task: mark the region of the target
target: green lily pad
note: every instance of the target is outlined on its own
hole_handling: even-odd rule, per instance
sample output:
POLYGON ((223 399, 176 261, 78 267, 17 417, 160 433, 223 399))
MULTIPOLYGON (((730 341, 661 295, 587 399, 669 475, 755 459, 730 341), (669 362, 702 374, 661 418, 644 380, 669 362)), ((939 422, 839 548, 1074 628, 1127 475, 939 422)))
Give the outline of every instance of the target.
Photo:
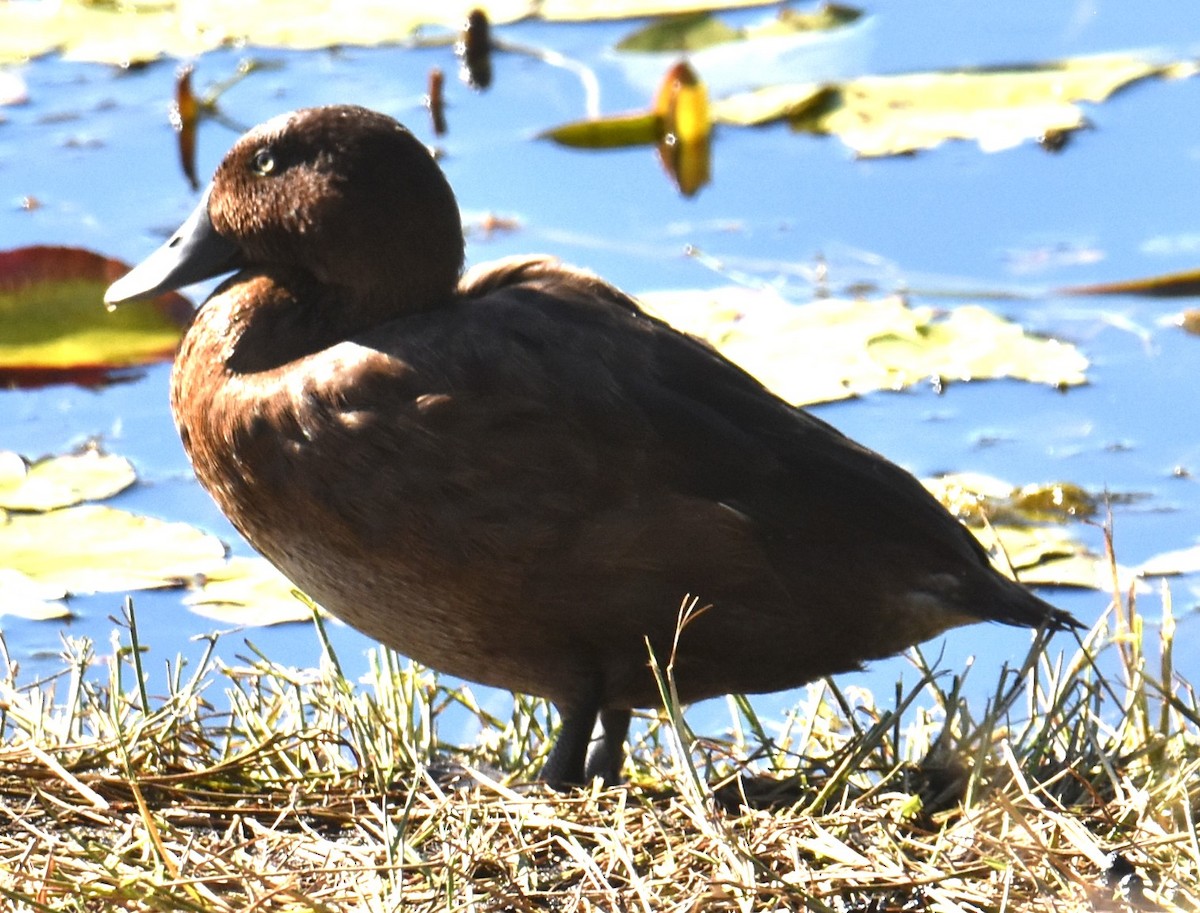
POLYGON ((593 149, 610 149, 653 144, 659 140, 662 134, 662 116, 653 111, 642 111, 571 122, 556 127, 539 134, 539 138, 549 139, 567 147, 593 149))
POLYGON ((647 309, 682 330, 703 337, 785 399, 798 405, 837 400, 876 390, 901 388, 935 376, 963 380, 1010 377, 1063 387, 1085 383, 1087 359, 1071 344, 1028 334, 1017 325, 970 305, 943 314, 926 307, 911 308, 897 296, 871 300, 824 299, 798 306, 768 292, 732 287, 708 291, 655 292, 639 296, 647 309))
POLYGON ((34 385, 54 381, 93 382, 106 376, 106 372, 171 358, 193 310, 189 301, 176 293, 167 293, 146 304, 119 308, 109 314, 102 303, 105 288, 129 269, 127 264, 78 248, 34 246, 0 252, 0 380, 17 385, 34 385))
POLYGON ((693 12, 662 18, 630 34, 615 45, 618 51, 651 53, 671 51, 696 51, 722 44, 739 41, 751 41, 759 37, 769 37, 833 29, 856 21, 863 14, 859 10, 834 3, 825 3, 811 13, 783 7, 775 19, 766 23, 745 28, 733 28, 708 12, 693 12))
POLYGON ((213 571, 224 563, 225 547, 218 539, 186 524, 167 522, 98 505, 84 505, 38 514, 9 514, 0 529, 0 562, 4 568, 15 570, 37 582, 60 587, 69 593, 117 592, 177 586, 195 576, 213 571))
POLYGON ((1093 516, 1098 508, 1097 499, 1080 486, 1067 482, 1032 484, 1017 488, 1002 480, 979 473, 950 473, 924 481, 925 486, 953 513, 970 525, 992 524, 1066 522, 1093 516))
POLYGON ((797 130, 836 135, 862 157, 896 155, 934 147, 949 139, 972 139, 989 152, 1079 129, 1085 122, 1080 102, 1098 103, 1132 82, 1155 76, 1188 76, 1196 70, 1191 64, 1162 64, 1125 54, 1105 54, 1024 66, 863 77, 832 86, 812 83, 773 86, 724 98, 713 105, 714 121, 738 125, 753 125, 787 119, 797 130))
POLYGON ((183 600, 198 615, 225 623, 265 626, 308 621, 313 616, 309 604, 297 595, 295 585, 265 559, 234 557, 220 567, 204 574, 202 586, 183 600))
POLYGON ((46 511, 74 505, 86 500, 100 500, 113 496, 134 483, 137 475, 129 461, 122 457, 103 454, 93 449, 82 453, 46 458, 29 464, 17 453, 0 451, 0 507, 10 510, 46 511))

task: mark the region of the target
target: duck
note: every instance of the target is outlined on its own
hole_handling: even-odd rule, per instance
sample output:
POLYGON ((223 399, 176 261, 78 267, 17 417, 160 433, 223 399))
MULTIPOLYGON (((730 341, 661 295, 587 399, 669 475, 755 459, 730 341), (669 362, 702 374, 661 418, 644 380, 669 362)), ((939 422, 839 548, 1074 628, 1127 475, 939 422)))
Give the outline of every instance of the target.
POLYGON ((370 637, 427 666, 457 678, 548 699, 560 720, 539 777, 554 788, 621 781, 632 711, 661 705, 651 657, 670 665, 680 701, 788 689, 889 656, 958 626, 985 621, 1063 631, 1080 623, 998 570, 986 549, 910 473, 775 394, 708 344, 646 313, 634 298, 595 275, 547 256, 514 257, 466 269, 463 229, 454 191, 426 145, 391 116, 358 106, 332 105, 287 112, 248 131, 227 152, 194 211, 166 243, 106 290, 109 307, 229 274, 194 314, 171 369, 170 402, 178 433, 200 483, 246 540, 324 609, 370 637), (680 607, 698 605, 682 624, 680 607))

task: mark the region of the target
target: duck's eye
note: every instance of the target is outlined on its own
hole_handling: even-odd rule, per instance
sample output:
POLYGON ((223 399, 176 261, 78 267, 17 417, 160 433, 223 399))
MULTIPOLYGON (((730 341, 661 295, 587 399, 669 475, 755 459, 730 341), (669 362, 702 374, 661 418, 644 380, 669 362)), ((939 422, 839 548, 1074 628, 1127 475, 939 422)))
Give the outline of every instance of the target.
POLYGON ((276 165, 276 160, 271 150, 267 146, 257 150, 253 156, 251 162, 254 172, 262 176, 267 176, 274 172, 276 165))

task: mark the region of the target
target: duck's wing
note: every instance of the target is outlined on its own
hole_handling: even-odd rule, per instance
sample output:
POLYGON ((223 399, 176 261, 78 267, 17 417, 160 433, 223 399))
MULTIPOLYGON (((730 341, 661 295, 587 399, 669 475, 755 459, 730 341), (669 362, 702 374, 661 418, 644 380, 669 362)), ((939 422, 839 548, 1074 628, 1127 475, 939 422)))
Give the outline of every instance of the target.
POLYGON ((580 394, 574 410, 620 438, 622 431, 641 438, 641 448, 631 446, 653 481, 687 497, 737 513, 752 525, 777 574, 801 597, 822 563, 827 571, 857 573, 859 565, 869 563, 894 570, 896 584, 935 594, 940 586, 960 614, 1031 626, 1044 620, 1066 625, 1070 616, 1054 610, 1019 586, 1010 586, 992 571, 989 556, 973 535, 949 514, 912 475, 813 416, 784 402, 702 341, 678 332, 643 313, 632 299, 596 277, 546 261, 508 261, 465 287, 484 301, 522 296, 529 311, 548 320, 544 338, 561 341, 561 348, 549 355, 567 390, 580 394), (578 324, 585 336, 576 342, 555 328, 578 324))

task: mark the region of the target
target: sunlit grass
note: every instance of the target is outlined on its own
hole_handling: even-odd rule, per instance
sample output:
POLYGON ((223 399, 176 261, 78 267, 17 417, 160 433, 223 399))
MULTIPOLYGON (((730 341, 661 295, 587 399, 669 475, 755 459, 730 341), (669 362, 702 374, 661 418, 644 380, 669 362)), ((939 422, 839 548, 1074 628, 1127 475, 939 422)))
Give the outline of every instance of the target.
POLYGON ((67 640, 62 673, 49 682, 21 682, 9 662, 0 690, 0 909, 41 911, 514 910, 1044 910, 1200 908, 1200 715, 1195 692, 1173 669, 1174 622, 1166 589, 1162 624, 1147 626, 1133 599, 1123 596, 1083 639, 1033 637, 1024 662, 1001 672, 986 702, 967 701, 960 677, 932 668, 919 650, 911 654, 922 679, 882 699, 823 680, 808 687, 797 707, 782 720, 760 720, 747 700, 731 697, 729 730, 723 739, 696 738, 674 696, 671 657, 655 657, 665 708, 635 729, 626 787, 582 789, 562 796, 530 782, 547 748, 552 714, 545 702, 517 697, 507 718, 483 711, 468 689, 451 690, 434 674, 379 648, 362 680, 348 681, 328 643, 319 669, 296 669, 254 652, 232 666, 217 660, 211 639, 168 664, 164 694, 147 693, 146 656, 132 609, 99 676, 91 643, 67 640), (471 746, 440 742, 439 719, 451 709, 477 718, 482 733, 471 746))

